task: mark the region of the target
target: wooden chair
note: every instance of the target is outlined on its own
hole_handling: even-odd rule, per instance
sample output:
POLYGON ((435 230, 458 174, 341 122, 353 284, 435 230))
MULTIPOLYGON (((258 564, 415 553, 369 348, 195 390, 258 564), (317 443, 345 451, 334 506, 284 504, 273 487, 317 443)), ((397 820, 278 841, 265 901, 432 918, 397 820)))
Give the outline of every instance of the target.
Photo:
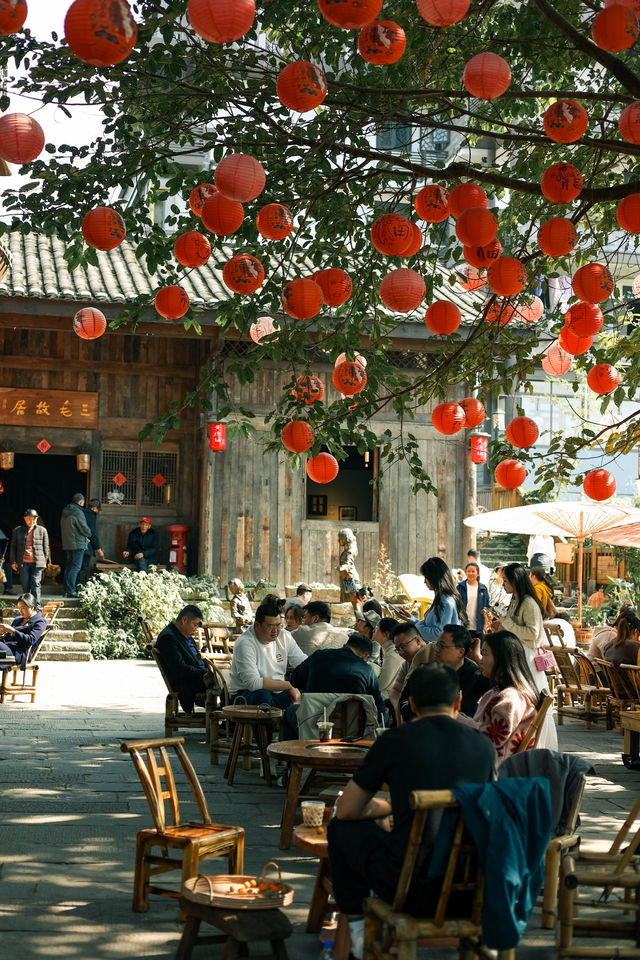
MULTIPOLYGON (((484 881, 477 859, 475 848, 464 839, 464 818, 459 814, 448 863, 434 914, 429 918, 414 918, 403 911, 421 846, 423 833, 430 811, 459 807, 452 792, 444 791, 413 791, 410 796, 411 805, 415 810, 408 847, 404 859, 393 902, 389 904, 377 896, 365 899, 364 960, 416 960, 418 946, 439 945, 458 945, 471 938, 478 942, 482 934, 481 918, 484 887, 484 881), (447 915, 451 894, 464 891, 471 896, 471 905, 466 917, 453 919, 447 915)), ((461 945, 460 960, 468 960, 476 954, 476 948, 483 949, 475 941, 472 947, 461 945)), ((516 951, 512 949, 497 952, 499 960, 513 960, 516 951)))
POLYGON ((201 630, 199 631, 198 644, 202 658, 215 660, 219 659, 231 661, 233 650, 233 646, 230 630, 224 625, 209 623, 203 623, 201 630))
POLYGON ((606 707, 606 723, 607 729, 613 729, 617 725, 622 734, 621 715, 625 710, 637 709, 640 705, 636 699, 633 683, 630 683, 618 666, 603 659, 594 658, 593 665, 604 674, 609 691, 606 707))
POLYGON ((15 663, 7 669, 0 671, 0 704, 5 703, 8 697, 12 702, 20 695, 30 696, 30 702, 34 704, 36 695, 36 686, 39 674, 40 664, 35 662, 43 641, 52 628, 48 625, 37 642, 33 644, 28 653, 27 663, 24 668, 15 663), (29 672, 30 680, 27 680, 27 672, 29 672))
POLYGON ((515 752, 516 753, 524 752, 528 747, 532 740, 537 740, 541 728, 544 722, 547 713, 553 702, 553 697, 547 691, 543 691, 538 701, 537 711, 529 727, 525 733, 523 738, 515 752))
POLYGON ((205 694, 196 694, 196 704, 204 706, 204 712, 198 711, 187 712, 180 709, 178 694, 173 688, 160 657, 154 644, 147 644, 145 651, 150 658, 154 659, 165 683, 168 692, 165 703, 165 736, 170 737, 174 731, 184 728, 192 729, 197 728, 204 729, 208 740, 218 698, 218 692, 214 687, 210 687, 205 694))
POLYGON ((183 747, 184 738, 167 738, 143 741, 129 741, 121 744, 121 750, 130 754, 141 782, 153 817, 154 827, 137 832, 133 901, 132 910, 139 912, 147 911, 149 893, 178 898, 187 879, 197 876, 199 861, 214 857, 226 857, 228 861, 228 873, 242 875, 244 854, 244 831, 243 827, 219 825, 212 822, 206 799, 196 773, 183 747), (175 753, 189 784, 200 813, 201 821, 181 822, 178 794, 170 756, 171 749, 175 753), (180 890, 173 890, 155 886, 149 882, 151 876, 180 868, 182 875, 180 890), (168 854, 173 849, 180 851, 180 857, 172 857, 168 854), (151 851, 155 847, 160 847, 160 855, 154 855, 151 851))
POLYGON ((606 699, 610 690, 602 684, 598 677, 594 675, 596 682, 592 683, 584 683, 579 668, 571 658, 576 656, 576 651, 569 653, 568 649, 554 648, 553 653, 563 681, 556 686, 558 725, 562 725, 565 716, 584 720, 587 729, 591 728, 591 723, 601 719, 606 719, 606 699))
POLYGON ((557 624, 548 624, 545 622, 543 626, 550 647, 559 646, 563 648, 567 648, 564 642, 564 636, 561 627, 557 624))
POLYGON ((42 614, 48 625, 52 626, 60 610, 64 605, 64 601, 48 601, 42 609, 42 614))
POLYGON ((560 864, 563 853, 575 846, 580 840, 576 833, 578 817, 586 782, 586 775, 583 775, 572 799, 564 833, 550 840, 545 857, 545 877, 543 891, 542 918, 541 926, 545 929, 551 929, 555 927, 557 910, 560 864))

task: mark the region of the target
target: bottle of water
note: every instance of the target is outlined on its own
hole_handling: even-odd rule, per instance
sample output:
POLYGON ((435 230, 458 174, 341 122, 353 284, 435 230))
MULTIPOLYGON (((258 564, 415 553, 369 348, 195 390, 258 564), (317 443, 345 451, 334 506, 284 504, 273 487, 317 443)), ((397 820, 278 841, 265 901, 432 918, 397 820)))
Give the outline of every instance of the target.
POLYGON ((334 960, 334 951, 333 947, 334 945, 332 940, 327 940, 323 942, 319 960, 334 960))

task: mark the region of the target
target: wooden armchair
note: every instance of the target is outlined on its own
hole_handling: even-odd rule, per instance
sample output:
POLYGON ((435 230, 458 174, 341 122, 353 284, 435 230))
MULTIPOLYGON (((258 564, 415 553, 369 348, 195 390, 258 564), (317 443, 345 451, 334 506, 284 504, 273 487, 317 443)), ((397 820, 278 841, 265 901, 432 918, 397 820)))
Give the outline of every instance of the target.
POLYGON ((547 691, 543 691, 540 696, 538 703, 537 711, 529 727, 525 733, 523 738, 515 752, 516 753, 524 752, 528 747, 532 740, 537 740, 541 728, 544 722, 547 713, 553 703, 553 697, 547 691))
POLYGON ((217 659, 219 658, 231 660, 233 649, 233 643, 231 640, 231 632, 226 626, 213 623, 203 623, 200 633, 199 640, 199 647, 201 655, 204 659, 210 658, 217 659))
POLYGON ((137 832, 133 901, 132 910, 139 912, 147 911, 149 893, 178 898, 185 880, 197 876, 200 860, 216 857, 226 857, 228 861, 228 873, 243 874, 244 832, 243 827, 219 825, 212 822, 206 799, 196 773, 183 747, 184 738, 167 738, 154 740, 122 742, 120 750, 131 755, 153 817, 154 827, 137 832), (201 820, 181 823, 179 801, 174 774, 171 764, 170 750, 174 752, 181 766, 198 807, 201 820), (180 891, 157 887, 150 883, 151 876, 180 868, 182 875, 180 891), (182 852, 179 858, 168 855, 172 849, 182 852), (153 847, 160 847, 160 855, 152 855, 153 847))
POLYGON ((612 729, 617 726, 622 734, 621 715, 624 711, 638 708, 640 705, 637 701, 633 682, 629 682, 622 669, 616 665, 605 660, 594 658, 593 663, 596 668, 604 674, 609 691, 606 707, 606 723, 607 729, 612 729))
POLYGON ((601 719, 606 719, 606 699, 610 691, 601 682, 594 672, 593 682, 587 684, 582 677, 578 662, 574 662, 576 651, 569 653, 568 649, 554 648, 553 653, 563 681, 556 686, 558 724, 562 725, 565 716, 584 720, 587 729, 591 728, 591 723, 601 719))
POLYGON ((26 664, 24 668, 16 664, 5 670, 0 671, 0 704, 5 703, 8 697, 12 702, 20 695, 30 696, 30 702, 34 704, 36 695, 36 686, 39 674, 40 663, 35 663, 42 643, 51 629, 49 624, 35 644, 30 648, 26 664), (28 674, 30 679, 26 678, 28 674))
POLYGON ((64 605, 64 601, 49 601, 42 607, 42 614, 48 625, 52 626, 60 610, 64 605))
POLYGON ((196 694, 196 704, 204 707, 204 712, 196 710, 189 712, 181 710, 177 693, 173 688, 160 657, 154 644, 148 644, 145 648, 145 652, 156 662, 168 691, 165 703, 165 736, 170 737, 174 731, 184 728, 203 728, 209 739, 212 717, 217 705, 219 691, 213 687, 208 688, 205 694, 196 694))

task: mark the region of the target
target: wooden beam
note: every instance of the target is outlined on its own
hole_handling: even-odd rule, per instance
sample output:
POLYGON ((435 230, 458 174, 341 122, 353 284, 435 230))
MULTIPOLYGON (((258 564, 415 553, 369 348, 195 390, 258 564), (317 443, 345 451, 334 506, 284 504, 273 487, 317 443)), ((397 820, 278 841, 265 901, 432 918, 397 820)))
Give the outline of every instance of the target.
POLYGON ((196 383, 199 369, 195 367, 190 373, 166 367, 160 368, 154 364, 114 361, 96 361, 92 359, 83 360, 51 358, 18 356, 6 356, 0 356, 0 368, 60 371, 62 365, 65 370, 80 371, 86 374, 88 363, 92 374, 121 374, 129 376, 146 376, 179 380, 196 383))

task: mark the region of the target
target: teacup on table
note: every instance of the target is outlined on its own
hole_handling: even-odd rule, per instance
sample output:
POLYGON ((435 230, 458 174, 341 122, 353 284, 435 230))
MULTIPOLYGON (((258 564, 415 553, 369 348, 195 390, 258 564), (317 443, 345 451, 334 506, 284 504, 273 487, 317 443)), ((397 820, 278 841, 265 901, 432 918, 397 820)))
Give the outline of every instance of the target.
POLYGON ((318 721, 317 725, 319 733, 319 738, 321 742, 326 742, 331 740, 334 725, 332 721, 318 721))
POLYGON ((322 829, 325 810, 325 803, 321 801, 306 800, 301 802, 302 817, 304 826, 315 827, 320 833, 322 829))

